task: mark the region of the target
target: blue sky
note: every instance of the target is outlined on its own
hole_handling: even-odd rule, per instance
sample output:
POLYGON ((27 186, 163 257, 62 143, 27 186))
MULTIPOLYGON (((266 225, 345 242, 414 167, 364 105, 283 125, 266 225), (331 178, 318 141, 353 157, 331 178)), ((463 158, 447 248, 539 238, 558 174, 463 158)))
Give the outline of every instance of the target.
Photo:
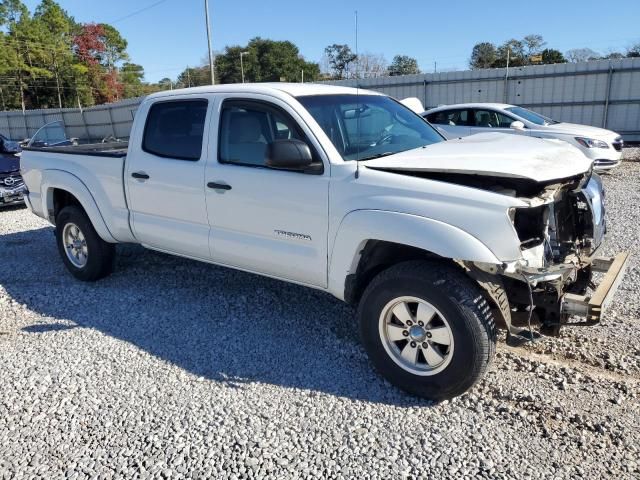
MULTIPOLYGON (((227 45, 244 44, 251 38, 257 36, 294 42, 308 60, 319 61, 326 46, 335 43, 354 44, 354 11, 359 10, 359 52, 381 53, 389 60, 399 52, 417 58, 422 71, 432 71, 436 61, 439 69, 465 69, 473 45, 481 40, 499 43, 513 37, 520 38, 527 34, 536 33, 543 35, 549 46, 564 51, 574 48, 588 47, 597 51, 622 50, 632 43, 640 42, 640 0, 609 0, 605 2, 590 0, 538 0, 534 2, 493 0, 481 2, 472 0, 442 1, 323 0, 315 1, 271 0, 244 0, 236 1, 210 0, 214 50, 221 50, 227 45)), ((144 66, 147 80, 156 81, 164 77, 174 78, 188 65, 198 65, 206 55, 206 38, 203 0, 166 0, 138 14, 123 18, 139 10, 154 4, 160 0, 59 0, 60 4, 80 22, 108 22, 117 27, 129 42, 128 50, 133 61, 144 66)), ((26 0, 26 4, 33 10, 38 0, 26 0)))

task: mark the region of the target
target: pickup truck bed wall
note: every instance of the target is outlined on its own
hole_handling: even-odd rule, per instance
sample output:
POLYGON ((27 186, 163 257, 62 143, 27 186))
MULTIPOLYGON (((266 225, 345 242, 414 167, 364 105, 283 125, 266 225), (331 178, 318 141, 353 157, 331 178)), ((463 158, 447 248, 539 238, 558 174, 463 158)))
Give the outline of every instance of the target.
POLYGON ((108 157, 122 157, 126 155, 128 147, 128 142, 112 142, 108 143, 84 144, 83 145, 43 147, 34 148, 30 147, 23 148, 23 150, 30 151, 39 151, 53 153, 58 153, 95 156, 108 157))
POLYGON ((54 222, 52 208, 54 204, 53 197, 55 189, 72 192, 86 211, 96 230, 103 239, 113 242, 135 242, 129 224, 129 215, 123 187, 123 178, 126 153, 115 149, 109 144, 88 145, 40 148, 28 150, 30 168, 24 172, 25 176, 36 176, 35 181, 42 185, 38 191, 33 190, 29 192, 29 201, 35 213, 54 222), (106 150, 98 150, 98 145, 106 150))

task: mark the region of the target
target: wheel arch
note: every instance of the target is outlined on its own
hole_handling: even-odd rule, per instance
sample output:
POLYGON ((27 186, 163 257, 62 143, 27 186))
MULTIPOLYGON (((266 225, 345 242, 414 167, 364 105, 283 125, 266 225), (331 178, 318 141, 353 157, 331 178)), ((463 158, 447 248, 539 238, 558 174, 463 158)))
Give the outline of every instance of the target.
POLYGON ((110 232, 94 198, 89 190, 80 179, 69 173, 56 170, 48 170, 43 172, 42 191, 43 212, 45 212, 50 222, 55 225, 55 219, 60 210, 68 205, 77 205, 86 213, 99 236, 106 242, 116 243, 115 239, 110 232))
POLYGON ((456 227, 429 218, 408 214, 375 210, 357 210, 345 216, 338 229, 332 246, 329 264, 329 289, 332 294, 350 303, 357 302, 369 281, 379 272, 396 263, 409 260, 428 259, 436 259, 451 263, 455 260, 473 261, 497 264, 501 263, 489 249, 475 237, 456 227))

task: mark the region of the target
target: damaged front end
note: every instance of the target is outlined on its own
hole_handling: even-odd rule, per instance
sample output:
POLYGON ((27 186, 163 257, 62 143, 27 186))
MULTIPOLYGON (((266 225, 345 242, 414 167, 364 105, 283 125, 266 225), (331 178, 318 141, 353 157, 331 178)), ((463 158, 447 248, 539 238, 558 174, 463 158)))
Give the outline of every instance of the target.
MULTIPOLYGON (((601 257, 596 255, 606 232, 604 204, 604 192, 601 179, 590 173, 540 186, 538 192, 533 193, 532 187, 508 192, 527 203, 527 207, 513 208, 508 212, 520 243, 521 259, 498 266, 474 265, 479 269, 501 275, 502 282, 512 311, 511 316, 515 323, 519 317, 537 320, 542 326, 542 332, 548 334, 558 334, 561 325, 594 325, 600 321, 624 274, 628 260, 628 254, 623 253, 613 257, 601 257), (597 287, 593 282, 594 272, 601 272, 605 274, 597 287), (571 319, 576 316, 583 319, 578 321, 571 319)), ((511 333, 517 331, 507 319, 511 333)))

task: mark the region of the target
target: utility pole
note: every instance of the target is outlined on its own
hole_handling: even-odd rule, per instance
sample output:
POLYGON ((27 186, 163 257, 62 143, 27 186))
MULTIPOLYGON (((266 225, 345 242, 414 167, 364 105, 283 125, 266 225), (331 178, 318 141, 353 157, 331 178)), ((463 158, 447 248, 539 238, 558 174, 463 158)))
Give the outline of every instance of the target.
POLYGON ((510 46, 508 46, 507 51, 506 71, 505 75, 504 86, 504 103, 508 103, 508 82, 509 74, 510 52, 510 46))
POLYGON ((244 51, 246 52, 240 52, 241 73, 242 83, 245 83, 244 69, 243 64, 243 56, 249 53, 249 52, 244 51))
POLYGON ((208 46, 209 64, 210 68, 211 84, 213 85, 215 84, 214 63, 212 48, 210 29, 209 10, 209 1, 205 0, 205 9, 206 25, 208 46))
POLYGON ((304 69, 302 69, 301 72, 301 83, 304 83, 304 69))

